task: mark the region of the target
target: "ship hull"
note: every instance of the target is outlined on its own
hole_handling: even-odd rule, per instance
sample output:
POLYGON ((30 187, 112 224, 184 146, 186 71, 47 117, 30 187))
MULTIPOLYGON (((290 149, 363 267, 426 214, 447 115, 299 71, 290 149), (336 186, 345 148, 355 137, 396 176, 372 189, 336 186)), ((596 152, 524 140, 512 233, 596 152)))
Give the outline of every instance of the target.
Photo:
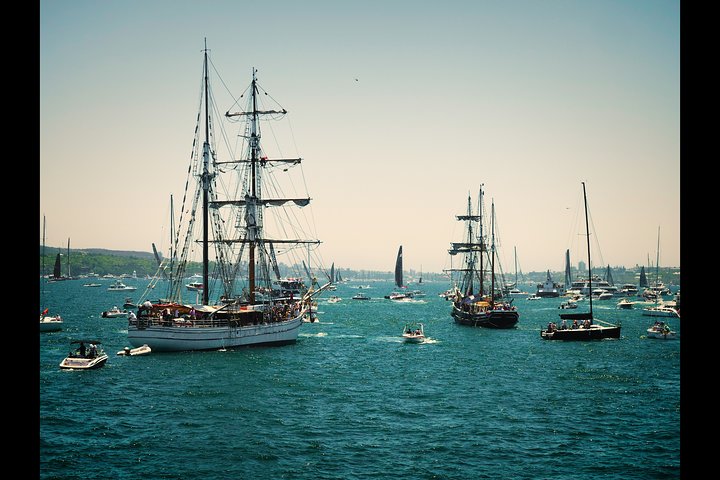
POLYGON ((292 344, 296 342, 303 321, 301 315, 289 320, 278 322, 238 326, 186 326, 144 325, 140 322, 131 323, 128 327, 128 341, 134 347, 138 347, 146 343, 153 352, 170 352, 227 349, 252 346, 278 346, 292 344))
POLYGON ((477 313, 465 312, 454 306, 450 315, 454 318, 455 323, 467 326, 502 329, 507 329, 516 328, 520 316, 516 310, 491 310, 484 312, 477 313))

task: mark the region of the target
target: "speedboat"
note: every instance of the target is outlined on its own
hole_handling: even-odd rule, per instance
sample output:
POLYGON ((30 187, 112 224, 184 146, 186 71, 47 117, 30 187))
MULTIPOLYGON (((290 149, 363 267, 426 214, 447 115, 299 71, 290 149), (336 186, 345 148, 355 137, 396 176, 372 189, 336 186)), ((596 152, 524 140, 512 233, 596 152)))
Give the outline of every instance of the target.
POLYGON ((408 292, 409 293, 397 292, 393 292, 386 297, 387 298, 394 301, 409 301, 413 299, 413 294, 408 292))
POLYGON ((141 346, 134 348, 125 347, 123 350, 117 352, 117 356, 138 356, 147 355, 151 353, 151 348, 146 344, 141 345, 141 346))
POLYGON ((353 296, 352 295, 352 299, 357 300, 370 300, 370 297, 367 295, 363 293, 359 293, 353 296))
POLYGON ((79 344, 78 348, 71 351, 69 354, 59 365, 61 369, 72 369, 83 370, 102 368, 108 360, 108 356, 100 346, 100 342, 96 340, 73 340, 70 344, 79 344), (88 347, 85 346, 87 342, 88 347))
POLYGON ((330 296, 328 299, 328 303, 337 303, 341 301, 342 300, 340 297, 336 296, 330 296))
POLYGON ((647 338, 670 339, 676 339, 676 332, 671 330, 668 324, 661 321, 659 321, 647 329, 647 338))
POLYGON ((186 288, 191 291, 199 291, 203 290, 204 287, 202 282, 193 282, 186 284, 186 288))
POLYGON ((617 308, 622 309, 632 309, 634 304, 635 303, 631 301, 627 298, 622 298, 617 304, 617 308))
POLYGON ((307 323, 313 323, 317 322, 318 318, 317 316, 318 312, 318 306, 317 301, 312 301, 307 303, 305 308, 306 310, 305 314, 303 317, 303 321, 307 323))
POLYGON ((402 335, 403 339, 406 343, 421 343, 425 340, 424 327, 423 323, 414 322, 405 324, 402 335))
POLYGON ((108 318, 127 317, 130 312, 127 310, 120 310, 117 306, 113 306, 110 310, 102 312, 101 316, 103 317, 101 318, 108 318))
POLYGON ((125 285, 122 281, 118 280, 116 280, 114 284, 107 288, 108 291, 134 291, 138 288, 137 287, 129 286, 125 285))
POLYGON ((576 301, 572 299, 568 299, 567 301, 561 303, 558 307, 560 309, 574 309, 578 308, 577 302, 576 301))

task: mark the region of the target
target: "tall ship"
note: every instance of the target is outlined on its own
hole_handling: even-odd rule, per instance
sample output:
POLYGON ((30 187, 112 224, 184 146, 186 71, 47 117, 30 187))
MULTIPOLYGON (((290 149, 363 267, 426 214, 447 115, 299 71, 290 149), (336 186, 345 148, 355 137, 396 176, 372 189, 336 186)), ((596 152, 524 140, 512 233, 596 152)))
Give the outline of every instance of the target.
POLYGON ((300 158, 271 157, 261 144, 261 125, 284 118, 288 111, 277 104, 266 105, 274 100, 261 86, 253 67, 250 86, 226 109, 219 109, 210 82, 211 63, 207 47, 203 50, 203 68, 201 98, 188 174, 177 227, 172 213, 170 256, 159 261, 157 279, 162 278, 167 287, 167 297, 152 302, 147 296, 156 290, 147 289, 138 303, 138 315, 130 315, 128 322, 128 341, 134 348, 146 344, 155 352, 225 349, 254 345, 284 345, 296 342, 303 319, 315 296, 324 289, 303 273, 304 260, 315 254, 319 243, 309 225, 299 220, 309 216, 298 210, 309 207, 310 197, 306 192, 285 194, 287 187, 305 187, 300 158), (189 293, 185 285, 188 264, 199 255, 202 259, 201 286, 189 293), (296 274, 281 273, 281 268, 297 268, 296 274), (228 149, 225 158, 219 151, 218 144, 228 149), (237 127, 235 136, 225 131, 231 126, 237 127), (226 111, 224 117, 214 112, 226 111))
POLYGON ((448 298, 452 299, 451 315, 456 323, 462 325, 501 329, 515 328, 519 318, 519 314, 511 299, 507 302, 503 296, 503 282, 496 280, 496 266, 497 254, 495 246, 494 219, 494 203, 492 210, 491 232, 489 241, 484 231, 483 222, 483 191, 481 185, 476 212, 473 212, 472 198, 468 196, 467 210, 465 214, 456 216, 457 220, 465 223, 465 236, 463 241, 451 244, 449 251, 450 256, 460 255, 462 259, 460 268, 448 270, 453 278, 459 278, 459 282, 454 283, 452 294, 448 298))

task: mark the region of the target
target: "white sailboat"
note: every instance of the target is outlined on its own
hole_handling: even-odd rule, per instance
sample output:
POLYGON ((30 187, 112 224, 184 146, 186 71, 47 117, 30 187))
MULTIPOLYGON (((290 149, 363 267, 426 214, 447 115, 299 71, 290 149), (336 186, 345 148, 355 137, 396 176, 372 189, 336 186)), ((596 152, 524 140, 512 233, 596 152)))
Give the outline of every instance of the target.
MULTIPOLYGON (((49 308, 45 308, 40 314, 39 318, 40 332, 53 332, 62 330, 63 326, 63 318, 59 315, 49 315, 49 308)), ((45 284, 47 280, 45 277, 45 231, 46 225, 45 220, 45 216, 43 216, 42 264, 41 281, 42 285, 41 290, 41 306, 43 301, 42 297, 45 291, 45 284)))
POLYGON ((309 195, 284 197, 283 188, 305 184, 287 177, 301 174, 301 158, 272 158, 261 144, 261 123, 267 120, 281 120, 288 112, 278 105, 266 106, 265 102, 275 101, 261 88, 254 68, 250 86, 238 97, 247 102, 245 106, 231 105, 235 112, 217 109, 209 80, 209 54, 205 47, 203 67, 203 100, 197 126, 190 169, 195 180, 188 185, 177 232, 170 276, 172 288, 165 301, 139 301, 137 319, 130 319, 128 325, 128 341, 134 348, 147 344, 153 352, 225 349, 253 345, 282 345, 296 342, 308 302, 328 285, 311 290, 304 284, 301 272, 293 277, 281 277, 278 257, 284 258, 283 266, 300 267, 299 255, 304 257, 308 247, 320 244, 316 238, 307 238, 312 229, 307 223, 292 231, 298 223, 298 209, 310 203, 309 195), (193 304, 184 302, 182 296, 185 291, 182 280, 194 245, 202 247, 202 289, 196 292, 201 299, 193 304), (226 111, 225 120, 229 124, 241 121, 238 137, 242 143, 237 152, 230 151, 224 159, 215 145, 226 135, 218 130, 222 123, 212 115, 216 111, 226 111), (214 254, 214 273, 209 272, 211 247, 214 254))

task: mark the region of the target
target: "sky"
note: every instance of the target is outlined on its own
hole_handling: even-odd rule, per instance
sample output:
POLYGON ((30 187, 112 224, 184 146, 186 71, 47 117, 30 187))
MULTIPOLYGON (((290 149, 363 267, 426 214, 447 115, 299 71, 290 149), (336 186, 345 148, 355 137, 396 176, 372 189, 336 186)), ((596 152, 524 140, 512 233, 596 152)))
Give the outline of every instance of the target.
POLYGON ((462 240, 462 225, 454 216, 465 212, 468 196, 475 201, 483 184, 486 206, 495 205, 496 242, 505 271, 513 271, 516 257, 520 271, 564 271, 566 249, 574 264, 587 254, 578 248, 577 220, 583 220, 582 181, 586 186, 594 243, 593 263, 616 266, 656 265, 680 268, 680 0, 495 0, 449 1, 215 0, 41 0, 39 31, 40 136, 38 241, 46 218, 46 246, 78 248, 149 251, 167 236, 170 195, 182 195, 194 130, 205 40, 230 89, 240 92, 249 84, 254 67, 264 88, 288 110, 309 189, 322 258, 342 269, 392 271, 398 246, 402 244, 405 268, 434 273, 450 267, 449 243, 462 240))

